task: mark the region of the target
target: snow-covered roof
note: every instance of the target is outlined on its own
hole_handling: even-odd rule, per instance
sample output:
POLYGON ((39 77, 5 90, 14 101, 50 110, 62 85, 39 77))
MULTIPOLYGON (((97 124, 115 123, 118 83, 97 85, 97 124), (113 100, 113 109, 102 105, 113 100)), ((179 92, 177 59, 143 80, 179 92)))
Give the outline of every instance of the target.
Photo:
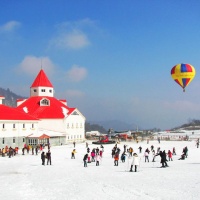
POLYGON ((61 119, 66 117, 70 115, 76 108, 70 108, 55 98, 53 97, 34 96, 29 98, 17 107, 17 109, 25 112, 25 111, 29 114, 39 119, 61 119), (44 98, 48 100, 48 105, 41 105, 41 100, 44 99, 44 98))

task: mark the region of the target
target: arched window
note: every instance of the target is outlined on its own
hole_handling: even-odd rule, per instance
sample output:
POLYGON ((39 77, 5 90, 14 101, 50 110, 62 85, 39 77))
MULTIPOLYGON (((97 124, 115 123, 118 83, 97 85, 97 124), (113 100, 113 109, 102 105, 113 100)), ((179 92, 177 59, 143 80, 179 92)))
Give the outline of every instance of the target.
POLYGON ((40 103, 41 106, 49 106, 50 105, 50 101, 47 99, 45 98, 41 100, 40 103))

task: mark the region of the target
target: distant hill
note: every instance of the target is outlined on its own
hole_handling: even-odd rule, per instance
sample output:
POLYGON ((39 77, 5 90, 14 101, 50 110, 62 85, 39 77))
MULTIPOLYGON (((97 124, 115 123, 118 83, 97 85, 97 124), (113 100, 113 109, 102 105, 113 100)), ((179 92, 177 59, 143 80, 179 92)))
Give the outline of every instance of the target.
POLYGON ((107 121, 100 121, 96 122, 94 121, 90 123, 95 123, 100 125, 104 127, 107 131, 108 130, 111 128, 115 131, 133 130, 135 130, 138 128, 136 127, 135 126, 122 121, 116 120, 109 120, 107 121))
POLYGON ((86 132, 95 131, 99 131, 101 133, 106 133, 109 131, 104 128, 104 127, 97 124, 91 124, 87 122, 86 122, 85 126, 85 130, 86 132))
POLYGON ((196 119, 191 119, 193 120, 189 120, 189 122, 182 125, 174 128, 170 130, 184 129, 185 130, 200 130, 200 120, 196 119))
POLYGON ((4 96, 5 98, 5 100, 3 100, 3 103, 8 106, 12 107, 16 107, 17 103, 16 105, 16 100, 19 99, 24 99, 28 97, 23 97, 14 93, 15 92, 10 91, 9 87, 8 89, 6 89, 0 88, 0 96, 4 96))

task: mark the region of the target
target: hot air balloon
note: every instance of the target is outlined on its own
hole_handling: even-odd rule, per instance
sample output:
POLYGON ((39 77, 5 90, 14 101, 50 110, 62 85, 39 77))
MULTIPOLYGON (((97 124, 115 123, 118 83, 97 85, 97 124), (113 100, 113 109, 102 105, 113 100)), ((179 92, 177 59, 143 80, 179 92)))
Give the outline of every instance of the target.
POLYGON ((171 70, 171 75, 172 77, 175 81, 176 82, 182 87, 184 92, 185 92, 185 87, 192 81, 195 76, 195 69, 192 65, 188 64, 178 64, 174 66, 171 70))

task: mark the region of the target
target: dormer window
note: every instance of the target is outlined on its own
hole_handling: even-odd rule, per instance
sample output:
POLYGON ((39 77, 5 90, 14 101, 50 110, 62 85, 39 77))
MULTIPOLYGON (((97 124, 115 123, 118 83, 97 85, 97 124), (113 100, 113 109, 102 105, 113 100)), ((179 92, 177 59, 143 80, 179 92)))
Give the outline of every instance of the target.
POLYGON ((41 92, 45 92, 45 89, 41 89, 41 92))
POLYGON ((32 90, 35 92, 37 92, 37 89, 32 90))
POLYGON ((42 99, 40 102, 40 105, 43 106, 49 106, 50 105, 50 101, 49 100, 45 98, 46 99, 42 99))
POLYGON ((52 90, 50 88, 49 92, 52 93, 52 90))

